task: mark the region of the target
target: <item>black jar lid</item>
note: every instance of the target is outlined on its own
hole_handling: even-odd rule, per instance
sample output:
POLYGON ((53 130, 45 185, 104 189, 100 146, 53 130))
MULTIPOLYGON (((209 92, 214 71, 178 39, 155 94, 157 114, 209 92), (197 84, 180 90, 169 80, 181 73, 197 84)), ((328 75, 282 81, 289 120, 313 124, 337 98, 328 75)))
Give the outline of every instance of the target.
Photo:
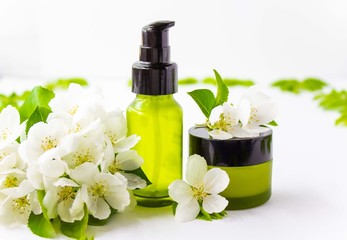
POLYGON ((208 134, 208 130, 206 128, 196 127, 189 128, 189 155, 197 154, 200 155, 206 159, 208 165, 215 166, 235 167, 236 166, 249 166, 264 163, 272 160, 272 130, 270 129, 256 137, 248 138, 233 138, 225 140, 212 139, 208 134))

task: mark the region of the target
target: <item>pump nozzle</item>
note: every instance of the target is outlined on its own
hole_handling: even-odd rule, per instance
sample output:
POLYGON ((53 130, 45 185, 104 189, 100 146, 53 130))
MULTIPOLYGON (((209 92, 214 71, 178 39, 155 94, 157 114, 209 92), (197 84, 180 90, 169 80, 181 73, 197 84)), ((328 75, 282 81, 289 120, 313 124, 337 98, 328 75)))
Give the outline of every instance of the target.
POLYGON ((177 67, 176 63, 170 61, 170 56, 169 35, 168 37, 169 28, 175 25, 175 21, 158 21, 147 25, 142 30, 142 44, 140 47, 140 56, 138 62, 134 63, 133 68, 132 91, 139 94, 152 95, 162 95, 171 94, 177 92, 177 67))
POLYGON ((140 48, 140 61, 155 63, 168 63, 170 60, 170 52, 169 39, 168 32, 169 28, 175 25, 175 21, 159 21, 152 23, 143 27, 142 32, 142 45, 140 48))

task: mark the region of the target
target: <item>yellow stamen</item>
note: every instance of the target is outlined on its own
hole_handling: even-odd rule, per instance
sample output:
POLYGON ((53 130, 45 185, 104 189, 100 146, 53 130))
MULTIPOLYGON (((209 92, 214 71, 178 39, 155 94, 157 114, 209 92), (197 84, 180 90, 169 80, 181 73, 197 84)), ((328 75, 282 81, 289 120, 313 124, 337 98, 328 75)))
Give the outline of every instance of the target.
POLYGON ((70 201, 74 199, 75 199, 76 193, 76 192, 73 187, 69 186, 63 186, 65 187, 61 187, 59 192, 58 193, 59 201, 70 201))
POLYGON ((75 115, 78 110, 79 106, 77 105, 72 107, 68 110, 69 115, 70 114, 71 115, 75 115))
POLYGON ((19 214, 23 214, 31 212, 30 211, 30 204, 29 200, 27 196, 21 198, 15 199, 12 202, 12 209, 13 211, 17 211, 19 214))
POLYGON ((43 151, 47 151, 51 149, 56 147, 57 145, 57 139, 54 139, 50 136, 45 137, 42 141, 41 139, 41 148, 43 151))
POLYGON ((100 181, 89 187, 88 190, 89 194, 92 195, 93 198, 100 198, 98 197, 105 199, 109 194, 109 187, 104 181, 100 181))
POLYGON ((193 197, 199 201, 202 201, 207 195, 208 197, 208 192, 207 194, 204 190, 204 187, 202 186, 200 186, 196 188, 194 187, 192 187, 193 195, 193 197))
POLYGON ((14 176, 8 175, 5 180, 4 179, 3 185, 5 188, 9 188, 18 187, 19 185, 19 180, 18 178, 14 176))

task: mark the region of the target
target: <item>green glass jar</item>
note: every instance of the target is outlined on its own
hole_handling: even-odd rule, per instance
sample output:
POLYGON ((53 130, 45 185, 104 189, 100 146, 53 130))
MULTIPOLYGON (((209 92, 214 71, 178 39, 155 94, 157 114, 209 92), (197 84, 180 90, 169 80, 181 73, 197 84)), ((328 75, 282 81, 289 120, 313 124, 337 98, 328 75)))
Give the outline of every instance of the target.
POLYGON ((168 187, 174 180, 182 178, 182 110, 180 106, 175 100, 172 95, 163 95, 155 96, 138 94, 135 100, 129 106, 126 113, 128 124, 128 129, 129 135, 134 134, 140 135, 141 139, 134 149, 143 157, 144 161, 142 168, 152 184, 141 190, 134 191, 139 205, 152 207, 169 205, 173 202, 169 199, 168 192, 168 187))
POLYGON ((190 155, 195 154, 199 154, 205 158, 210 168, 218 167, 226 171, 230 178, 230 182, 227 188, 220 194, 230 201, 226 209, 230 210, 245 209, 255 207, 261 205, 270 199, 271 195, 272 169, 272 130, 270 129, 257 137, 247 138, 234 138, 226 140, 211 139, 206 128, 199 128, 193 127, 189 129, 189 151, 190 155))

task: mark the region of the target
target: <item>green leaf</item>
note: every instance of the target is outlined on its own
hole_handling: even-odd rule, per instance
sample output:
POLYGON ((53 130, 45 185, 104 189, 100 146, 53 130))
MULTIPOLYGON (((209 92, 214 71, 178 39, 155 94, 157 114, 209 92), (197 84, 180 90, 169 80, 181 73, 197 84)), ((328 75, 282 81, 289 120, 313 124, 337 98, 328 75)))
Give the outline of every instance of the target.
POLYGON ((87 208, 85 204, 84 211, 84 216, 80 221, 76 221, 72 223, 68 223, 63 221, 61 221, 61 227, 60 225, 61 232, 65 235, 69 237, 79 239, 87 237, 85 233, 88 225, 88 216, 89 216, 87 208))
POLYGON ((235 86, 248 87, 255 85, 255 83, 251 80, 246 80, 231 78, 230 79, 224 78, 223 80, 226 86, 231 87, 235 86))
POLYGON ((214 71, 217 83, 217 92, 215 101, 214 106, 215 107, 223 104, 223 103, 228 101, 228 97, 229 93, 228 87, 225 84, 219 73, 214 69, 212 70, 214 71))
POLYGON ((216 100, 212 91, 208 89, 198 89, 187 93, 194 99, 194 100, 198 105, 207 119, 210 115, 216 101, 216 100))
POLYGON ((347 110, 347 91, 345 90, 338 91, 333 89, 330 93, 326 94, 321 94, 316 96, 315 99, 319 101, 319 104, 323 109, 328 110, 336 110, 342 112, 345 110, 347 110))
POLYGON ((275 82, 271 84, 273 85, 271 86, 276 87, 282 90, 283 91, 289 92, 296 93, 296 94, 300 92, 300 84, 301 84, 298 80, 294 79, 285 79, 276 81, 275 82))
POLYGON ((326 85, 327 87, 327 83, 319 79, 315 78, 307 78, 301 83, 301 87, 306 90, 309 91, 313 91, 322 90, 326 85))
POLYGON ((141 167, 139 168, 134 170, 128 171, 124 171, 127 173, 131 173, 136 175, 140 177, 144 180, 146 181, 147 185, 148 185, 152 184, 144 172, 141 167))
POLYGON ((200 211, 197 217, 198 219, 208 221, 212 221, 212 218, 209 213, 206 212, 200 204, 200 211))
POLYGON ((21 118, 21 122, 25 121, 25 120, 30 118, 30 117, 37 108, 38 107, 42 107, 48 109, 50 109, 49 104, 50 100, 54 97, 54 93, 51 91, 40 86, 38 86, 33 89, 28 97, 19 109, 20 116, 21 118))
POLYGON ((277 87, 281 89, 283 91, 291 92, 297 94, 303 91, 315 91, 322 90, 328 84, 323 81, 319 79, 315 78, 307 78, 302 81, 301 82, 296 79, 285 79, 277 81, 273 83, 272 84, 273 87, 277 87))
POLYGON ((88 224, 88 225, 95 226, 103 226, 107 224, 111 218, 111 217, 117 213, 117 210, 116 210, 112 208, 111 207, 111 212, 110 216, 106 219, 101 220, 96 218, 91 215, 89 215, 88 224))
POLYGON ((335 124, 338 125, 347 126, 347 111, 343 113, 342 112, 339 118, 337 120, 336 118, 335 124))
POLYGON ((223 219, 223 217, 227 215, 226 211, 223 211, 219 213, 214 213, 210 214, 211 218, 214 220, 218 220, 223 219))
POLYGON ((199 81, 195 78, 189 77, 190 78, 186 78, 178 80, 178 84, 181 85, 186 85, 197 84, 198 82, 199 81))
POLYGON ((38 190, 36 191, 37 193, 38 200, 42 209, 43 214, 46 219, 49 220, 47 212, 47 210, 43 205, 43 199, 45 195, 45 191, 43 190, 38 190))
POLYGON ((26 125, 26 133, 28 133, 29 129, 35 124, 39 122, 45 122, 49 114, 50 112, 51 114, 51 109, 48 109, 44 107, 37 106, 37 107, 34 112, 30 116, 26 125))
POLYGON ((177 214, 176 213, 176 211, 178 204, 177 202, 173 201, 172 206, 173 215, 177 214))
POLYGON ((278 123, 274 120, 268 123, 267 124, 267 125, 274 126, 278 126, 278 123))
POLYGON ((50 221, 46 219, 46 217, 42 214, 36 215, 32 212, 29 217, 28 224, 28 226, 33 233, 39 236, 46 238, 53 238, 57 235, 56 234, 55 230, 50 221))
POLYGON ((214 85, 217 85, 217 83, 215 79, 216 78, 211 77, 207 77, 203 79, 202 82, 202 83, 214 85))

